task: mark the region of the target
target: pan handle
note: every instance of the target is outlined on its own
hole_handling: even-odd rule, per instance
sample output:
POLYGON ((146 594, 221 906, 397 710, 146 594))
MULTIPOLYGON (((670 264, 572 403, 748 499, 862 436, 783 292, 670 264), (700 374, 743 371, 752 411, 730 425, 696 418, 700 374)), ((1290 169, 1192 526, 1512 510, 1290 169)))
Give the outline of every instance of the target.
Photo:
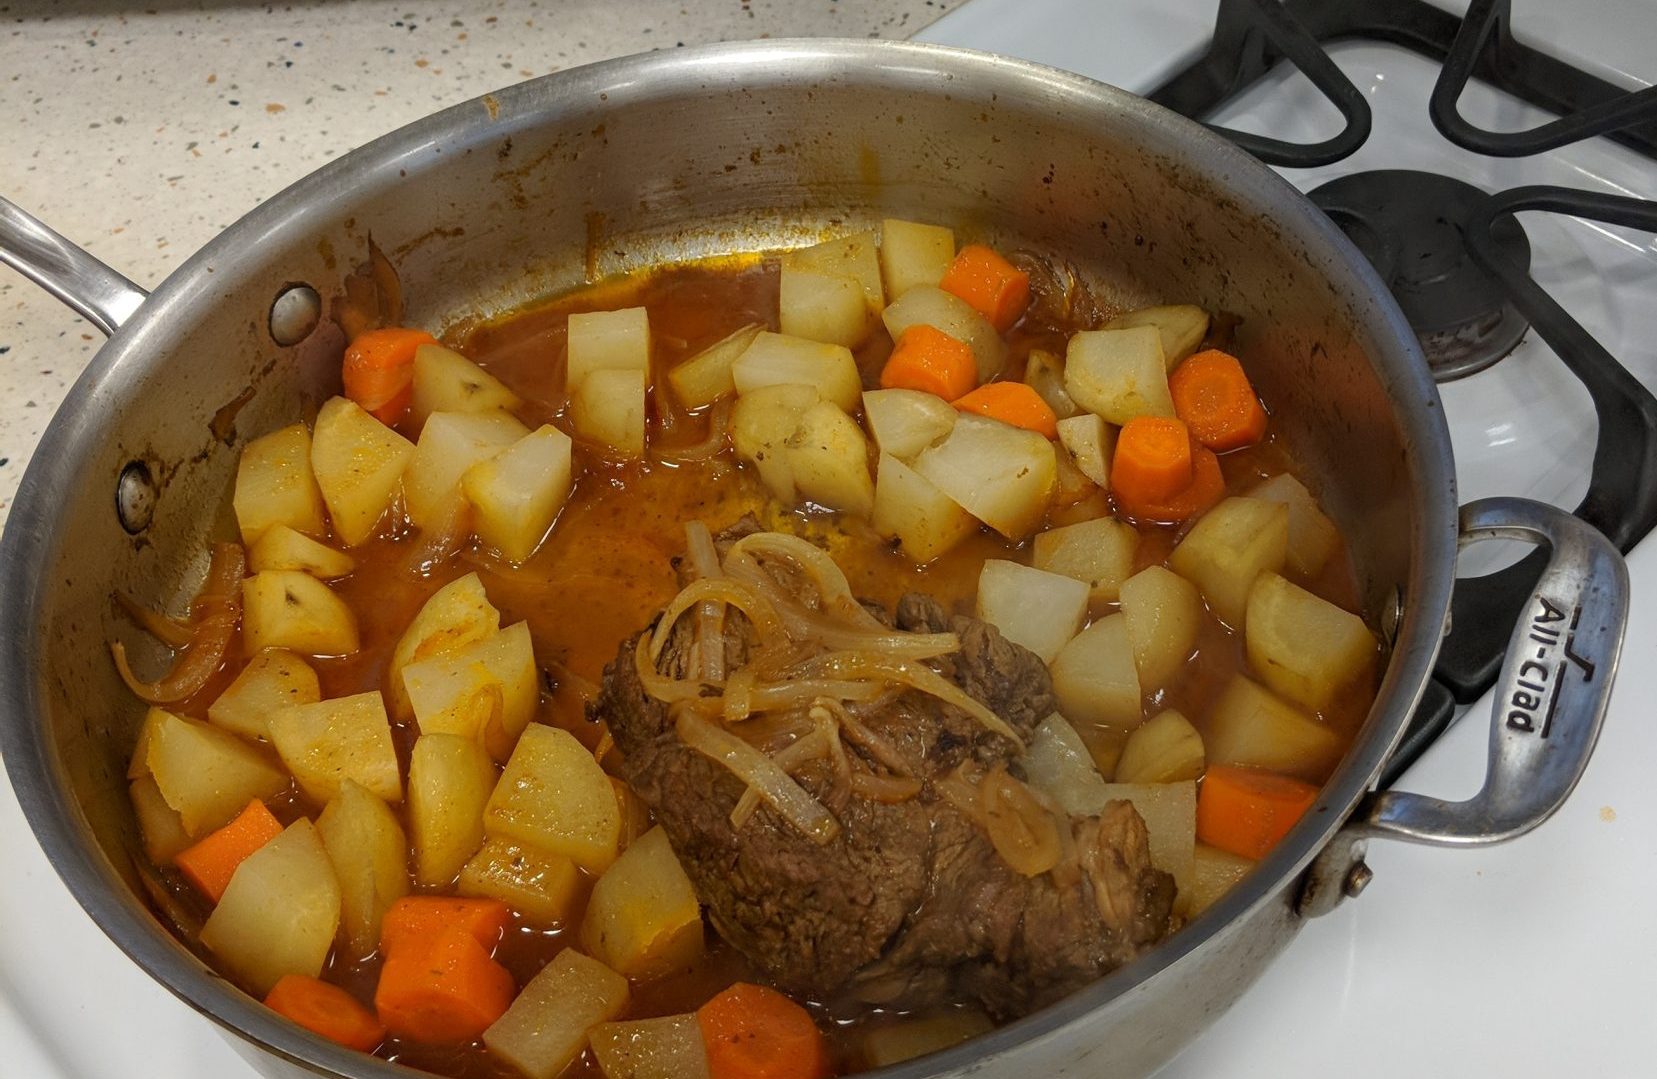
POLYGON ((1305 916, 1332 911, 1344 896, 1357 895, 1371 878, 1362 856, 1368 838, 1385 838, 1424 844, 1464 847, 1487 845, 1515 838, 1539 826, 1564 803, 1585 770, 1602 725, 1619 659, 1628 614, 1629 586, 1626 566, 1618 550, 1596 529, 1563 510, 1525 499, 1493 498, 1467 504, 1460 512, 1460 544, 1464 546, 1490 539, 1511 539, 1547 547, 1551 555, 1511 636, 1495 692, 1487 773, 1482 789, 1467 801, 1449 802, 1419 794, 1389 790, 1370 793, 1310 867, 1296 908, 1305 916))
POLYGON ((114 333, 142 304, 149 294, 137 285, 8 200, 0 196, 0 260, 56 296, 108 336, 114 333))

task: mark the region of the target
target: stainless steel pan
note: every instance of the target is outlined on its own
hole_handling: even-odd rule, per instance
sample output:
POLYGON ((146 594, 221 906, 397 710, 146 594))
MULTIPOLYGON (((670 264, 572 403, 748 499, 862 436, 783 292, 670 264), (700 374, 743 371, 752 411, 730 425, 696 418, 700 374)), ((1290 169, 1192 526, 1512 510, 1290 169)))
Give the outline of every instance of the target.
POLYGON ((307 291, 334 296, 371 235, 397 262, 413 323, 434 326, 606 274, 677 258, 784 245, 892 215, 942 221, 1069 259, 1101 290, 1124 301, 1187 300, 1244 315, 1238 338, 1287 438, 1352 545, 1368 615, 1391 646, 1382 688, 1357 742, 1310 815, 1245 882, 1157 951, 1055 1006, 955 1049, 889 1070, 888 1075, 1140 1075, 1172 1056, 1243 992, 1304 921, 1363 889, 1368 838, 1473 846, 1514 837, 1546 819, 1577 782, 1603 719, 1625 620, 1626 575, 1616 551, 1596 532, 1548 506, 1505 499, 1457 508, 1451 451, 1437 395, 1407 323, 1363 258, 1320 213, 1277 175, 1196 125, 1111 87, 1023 62, 912 44, 813 41, 740 44, 657 53, 560 73, 445 111, 354 151, 263 204, 190 259, 149 295, 10 206, 0 203, 0 254, 112 334, 49 428, 21 485, 0 550, 0 747, 27 817, 71 891, 119 946, 172 991, 238 1035, 231 1040, 265 1074, 371 1077, 411 1073, 311 1038, 236 990, 164 930, 144 899, 123 770, 140 712, 110 669, 105 641, 134 637, 109 604, 115 588, 161 604, 192 590, 208 538, 228 533, 228 493, 240 444, 337 392, 341 332, 325 318, 312 333, 307 291), (1485 789, 1463 804, 1371 789, 1426 682, 1445 624, 1458 544, 1499 536, 1551 546, 1553 555, 1503 670, 1485 789))

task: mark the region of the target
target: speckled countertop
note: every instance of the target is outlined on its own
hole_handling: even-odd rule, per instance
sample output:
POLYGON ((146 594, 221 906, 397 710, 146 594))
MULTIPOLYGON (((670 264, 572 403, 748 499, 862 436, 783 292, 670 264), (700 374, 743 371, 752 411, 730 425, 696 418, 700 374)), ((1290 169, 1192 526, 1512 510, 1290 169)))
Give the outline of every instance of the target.
MULTIPOLYGON (((395 0, 271 5, 214 2, 61 0, 0 5, 0 192, 144 287, 152 287, 207 241, 265 198, 339 154, 438 109, 527 78, 627 53, 719 40, 783 36, 906 37, 928 24, 960 0, 515 0, 471 3, 395 0)), ((0 528, 39 434, 101 342, 99 333, 31 283, 0 265, 0 528)))

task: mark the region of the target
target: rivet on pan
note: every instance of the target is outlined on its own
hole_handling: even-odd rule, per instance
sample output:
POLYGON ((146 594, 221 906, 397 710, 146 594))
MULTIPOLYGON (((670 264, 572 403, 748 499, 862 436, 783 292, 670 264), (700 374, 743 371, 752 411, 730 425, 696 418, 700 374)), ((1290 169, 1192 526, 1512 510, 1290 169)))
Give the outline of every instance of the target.
POLYGON ((1389 592, 1380 612, 1381 632, 1386 643, 1389 647, 1395 642, 1403 616, 1403 605, 1401 593, 1395 586, 1389 592))
POLYGON ((118 479, 115 503, 118 517, 124 529, 130 534, 137 534, 147 528, 153 517, 158 495, 150 469, 144 462, 135 460, 127 464, 122 470, 118 479))
POLYGON ((1364 862, 1360 861, 1349 870, 1343 883, 1343 894, 1349 898, 1356 898, 1365 890, 1372 880, 1374 875, 1372 870, 1364 862))
POLYGON ((315 289, 306 284, 291 284, 283 287, 272 303, 269 319, 269 330, 274 341, 284 347, 298 344, 311 334, 321 318, 321 300, 315 289))

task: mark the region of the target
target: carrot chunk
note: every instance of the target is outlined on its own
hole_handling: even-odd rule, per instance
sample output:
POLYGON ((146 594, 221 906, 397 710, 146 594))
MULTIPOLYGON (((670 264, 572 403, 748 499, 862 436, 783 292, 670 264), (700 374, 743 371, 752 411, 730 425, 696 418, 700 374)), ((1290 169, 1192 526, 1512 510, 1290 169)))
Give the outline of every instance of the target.
POLYGON ((990 247, 979 245, 967 245, 960 250, 948 267, 940 283, 942 289, 955 295, 985 316, 999 333, 1004 333, 1016 323, 1028 305, 1030 296, 1029 275, 1018 269, 990 247))
POLYGON ((881 386, 886 389, 901 388, 932 393, 951 402, 972 390, 977 381, 976 361, 971 348, 965 343, 927 324, 917 324, 905 329, 881 372, 881 386))
POLYGON ((393 424, 400 418, 411 400, 414 354, 420 345, 437 343, 435 338, 424 330, 396 327, 368 330, 357 336, 345 351, 342 376, 345 395, 384 423, 393 424))
POLYGON ((424 1043, 461 1043, 475 1040, 508 1009, 516 991, 514 980, 467 928, 456 925, 442 930, 433 939, 407 938, 386 955, 375 994, 375 1006, 380 1020, 392 1035, 424 1043))
POLYGON ((402 949, 405 944, 426 945, 449 929, 458 928, 470 934, 488 955, 500 941, 510 916, 510 908, 500 900, 427 895, 403 896, 393 902, 383 917, 380 944, 381 953, 388 956, 402 949))
POLYGON ((1265 434, 1268 417, 1239 361, 1228 353, 1212 349, 1194 354, 1181 363, 1169 378, 1169 388, 1177 414, 1189 427, 1193 436, 1205 446, 1219 452, 1238 449, 1259 441, 1265 434))
POLYGON ((1036 432, 1049 439, 1057 438, 1057 416, 1049 404, 1028 384, 1015 382, 997 382, 987 384, 953 401, 953 406, 959 410, 983 416, 1036 432))
POLYGON ((1185 423, 1175 418, 1144 416, 1131 419, 1120 431, 1110 473, 1110 484, 1125 500, 1141 504, 1159 503, 1171 498, 1192 484, 1194 476, 1191 438, 1185 423))
POLYGON ((771 989, 747 983, 737 983, 704 1004, 696 1013, 706 1048, 711 1079, 823 1079, 831 1073, 826 1042, 807 1011, 787 997, 771 989))
POLYGON ((1206 769, 1199 792, 1196 819, 1197 840, 1227 852, 1256 860, 1268 853, 1315 803, 1319 789, 1311 784, 1273 773, 1230 766, 1213 765, 1206 769))
POLYGON ((190 882, 215 903, 220 899, 235 871, 246 858, 283 831, 282 826, 261 801, 253 799, 236 818, 175 856, 174 864, 190 882))
MULTIPOLYGON (((1113 489, 1117 507, 1124 515, 1138 521, 1147 523, 1178 524, 1204 512, 1219 502, 1225 496, 1226 484, 1217 455, 1206 447, 1198 445, 1191 449, 1192 479, 1188 486, 1167 499, 1142 501, 1126 496, 1120 489, 1113 489)), ((1112 482, 1114 488, 1116 481, 1113 473, 1112 482)))
POLYGON ((290 974, 282 977, 271 989, 264 1002, 268 1007, 306 1029, 346 1047, 371 1053, 385 1038, 386 1030, 373 1013, 344 989, 306 975, 290 974))

